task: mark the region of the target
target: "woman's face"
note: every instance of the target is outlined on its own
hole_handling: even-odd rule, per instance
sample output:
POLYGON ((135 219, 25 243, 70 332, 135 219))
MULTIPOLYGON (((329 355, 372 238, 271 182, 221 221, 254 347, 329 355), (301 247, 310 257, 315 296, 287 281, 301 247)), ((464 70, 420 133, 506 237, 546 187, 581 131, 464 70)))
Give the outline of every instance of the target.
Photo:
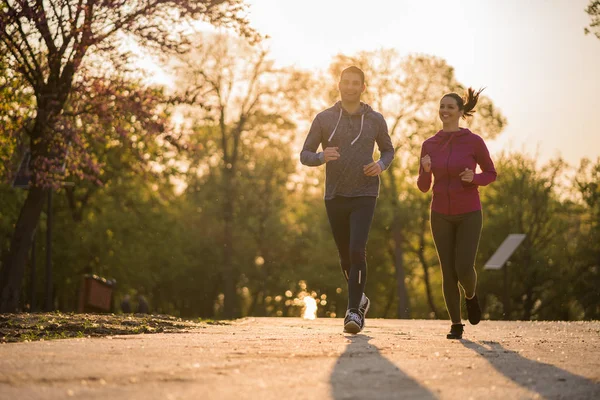
POLYGON ((445 96, 440 100, 439 116, 442 123, 447 124, 457 123, 461 117, 463 113, 459 108, 456 99, 450 96, 445 96))

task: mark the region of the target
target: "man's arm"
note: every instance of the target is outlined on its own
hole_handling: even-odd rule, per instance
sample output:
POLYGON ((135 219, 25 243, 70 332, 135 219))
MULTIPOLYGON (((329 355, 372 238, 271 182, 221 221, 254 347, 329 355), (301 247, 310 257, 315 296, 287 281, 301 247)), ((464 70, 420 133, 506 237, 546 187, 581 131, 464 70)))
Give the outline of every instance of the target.
POLYGON ((388 132, 387 124, 384 118, 382 116, 381 121, 381 126, 378 134, 376 140, 381 156, 378 162, 383 170, 386 170, 394 159, 395 155, 394 147, 388 132))
POLYGON ((300 156, 300 160, 303 165, 312 166, 319 166, 325 163, 324 152, 316 152, 321 142, 322 135, 321 134, 321 127, 317 116, 313 121, 306 139, 302 150, 300 156))

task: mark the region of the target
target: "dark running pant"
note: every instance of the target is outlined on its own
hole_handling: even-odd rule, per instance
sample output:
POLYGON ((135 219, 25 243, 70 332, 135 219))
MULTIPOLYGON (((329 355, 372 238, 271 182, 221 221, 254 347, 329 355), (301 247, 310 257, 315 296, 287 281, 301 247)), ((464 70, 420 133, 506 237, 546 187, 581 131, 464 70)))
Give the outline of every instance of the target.
POLYGON ((467 297, 472 297, 475 293, 477 277, 474 265, 482 228, 482 212, 480 210, 457 215, 446 215, 431 211, 431 228, 441 267, 443 278, 443 293, 447 309, 452 323, 461 323, 461 312, 459 283, 464 290, 467 297))
POLYGON ((334 239, 338 249, 342 271, 348 284, 348 309, 358 309, 365 286, 367 276, 366 247, 368 236, 376 205, 376 197, 365 196, 359 197, 344 197, 338 196, 325 201, 327 213, 334 239))

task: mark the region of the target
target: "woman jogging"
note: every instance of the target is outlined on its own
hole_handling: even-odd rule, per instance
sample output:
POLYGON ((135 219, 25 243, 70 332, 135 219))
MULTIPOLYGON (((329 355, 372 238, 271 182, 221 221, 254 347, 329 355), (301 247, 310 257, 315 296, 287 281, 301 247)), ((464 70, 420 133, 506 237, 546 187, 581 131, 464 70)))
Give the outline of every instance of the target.
POLYGON ((433 195, 431 205, 431 228, 441 267, 443 280, 443 293, 447 309, 452 323, 447 339, 462 339, 463 325, 461 321, 460 286, 464 289, 468 319, 471 324, 478 324, 481 318, 481 312, 476 293, 477 276, 474 265, 482 227, 482 209, 478 190, 479 186, 485 186, 496 180, 497 175, 488 150, 482 138, 465 128, 459 127, 459 120, 473 115, 481 90, 476 92, 469 87, 464 98, 455 93, 445 94, 440 101, 439 116, 444 128, 422 144, 419 174, 417 183, 420 190, 425 193, 430 189, 433 175, 433 195), (481 168, 482 173, 475 173, 477 164, 481 168))

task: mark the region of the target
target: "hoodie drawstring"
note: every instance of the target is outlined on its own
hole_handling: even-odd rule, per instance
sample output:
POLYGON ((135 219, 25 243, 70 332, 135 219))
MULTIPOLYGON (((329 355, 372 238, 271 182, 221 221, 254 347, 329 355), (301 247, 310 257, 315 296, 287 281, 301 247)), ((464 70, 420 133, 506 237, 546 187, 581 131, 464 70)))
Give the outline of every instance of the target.
POLYGON ((360 130, 358 136, 351 142, 351 146, 352 145, 358 140, 362 133, 364 122, 364 114, 362 114, 361 117, 361 125, 360 130))
POLYGON ((331 134, 328 140, 330 142, 332 139, 336 131, 342 117, 343 111, 340 107, 340 111, 338 119, 334 129, 331 134))
MULTIPOLYGON (((335 134, 343 114, 343 109, 340 108, 340 113, 336 124, 328 140, 330 142, 335 134)), ((366 114, 361 114, 361 124, 359 133, 355 139, 351 142, 352 146, 359 138, 361 136, 364 125, 364 115, 366 114)))

